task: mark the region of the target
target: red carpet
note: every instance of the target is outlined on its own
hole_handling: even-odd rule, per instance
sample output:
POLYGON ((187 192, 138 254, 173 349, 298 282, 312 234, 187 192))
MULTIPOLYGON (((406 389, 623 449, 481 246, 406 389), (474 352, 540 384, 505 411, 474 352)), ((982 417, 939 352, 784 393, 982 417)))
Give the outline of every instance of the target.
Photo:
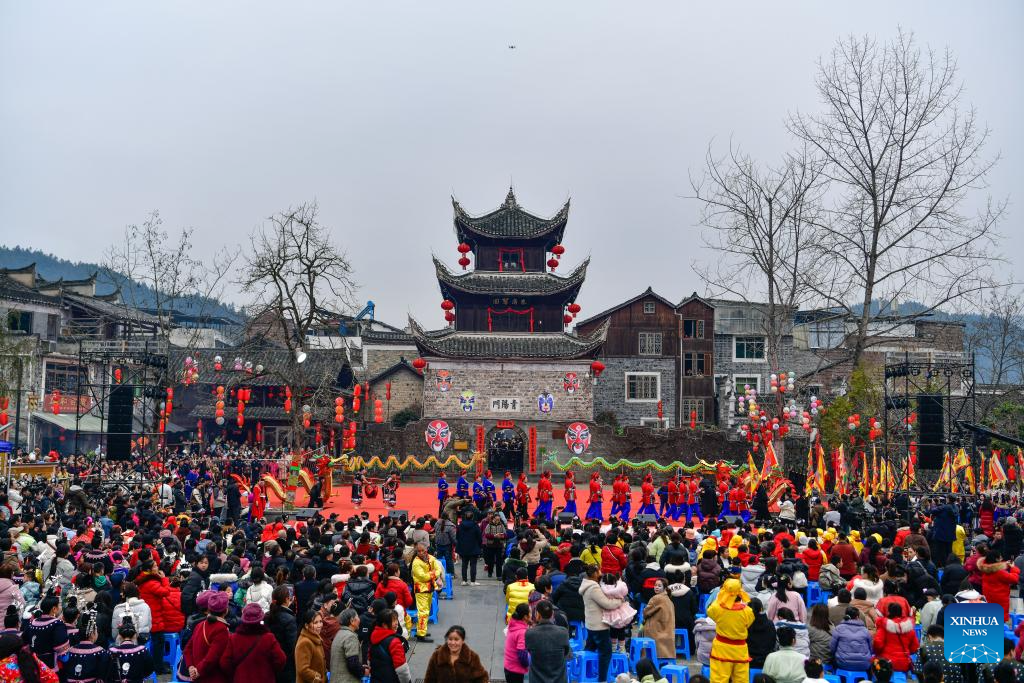
MULTIPOLYGON (((396 510, 407 510, 411 517, 431 514, 436 516, 438 503, 436 484, 403 484, 398 489, 396 510)), ((373 519, 388 512, 379 492, 375 499, 365 499, 360 509, 356 511, 350 500, 351 490, 350 486, 335 487, 331 500, 326 501, 323 514, 337 513, 340 517, 345 518, 362 511, 367 511, 373 519)), ((633 490, 631 515, 635 515, 640 505, 640 491, 633 490)), ((300 489, 297 493, 296 505, 304 506, 309 497, 300 489)), ((561 507, 564 503, 562 490, 555 490, 555 507, 561 507)), ((609 500, 610 492, 605 491, 604 511, 607 516, 611 504, 609 500)), ((577 500, 577 507, 584 512, 587 506, 586 500, 577 500)), ((280 503, 272 498, 271 503, 274 508, 280 503)), ((454 492, 454 482, 450 482, 450 493, 454 492)), ((530 507, 531 511, 536 505, 535 501, 530 507)))

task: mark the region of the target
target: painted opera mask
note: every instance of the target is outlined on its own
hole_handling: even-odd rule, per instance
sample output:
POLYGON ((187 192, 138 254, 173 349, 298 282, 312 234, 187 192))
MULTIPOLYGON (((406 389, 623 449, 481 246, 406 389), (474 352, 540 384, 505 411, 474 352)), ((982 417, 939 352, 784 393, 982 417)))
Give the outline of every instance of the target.
POLYGON ((551 393, 545 391, 537 397, 538 411, 543 414, 548 414, 552 412, 554 405, 554 398, 551 393))
POLYGON ((448 423, 442 420, 433 420, 427 426, 425 433, 425 439, 431 450, 438 453, 444 450, 449 444, 451 440, 451 431, 448 423))
POLYGON ((572 395, 580 388, 580 383, 579 378, 576 372, 566 372, 563 378, 563 386, 566 393, 572 395))
POLYGON ((565 435, 565 440, 567 445, 574 455, 580 455, 589 448, 591 441, 591 433, 588 426, 584 423, 580 422, 575 422, 568 425, 565 435))
POLYGON ((448 392, 452 386, 452 376, 450 371, 441 369, 437 371, 435 381, 437 389, 442 392, 448 392))
POLYGON ((472 412, 475 401, 475 394, 470 390, 463 390, 459 396, 459 399, 462 410, 467 413, 472 412))

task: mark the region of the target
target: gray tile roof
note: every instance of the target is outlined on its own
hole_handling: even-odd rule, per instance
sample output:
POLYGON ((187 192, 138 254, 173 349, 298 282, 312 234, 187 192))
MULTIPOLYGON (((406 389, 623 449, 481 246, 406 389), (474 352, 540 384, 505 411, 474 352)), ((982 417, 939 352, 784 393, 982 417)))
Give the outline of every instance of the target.
POLYGON ((424 331, 411 317, 410 326, 417 345, 423 355, 451 358, 561 360, 596 357, 606 338, 609 325, 607 321, 590 335, 583 337, 560 333, 494 333, 460 332, 452 328, 434 331, 424 331))
POLYGON ((0 300, 18 301, 51 306, 55 308, 60 308, 60 301, 58 297, 50 296, 42 294, 32 288, 26 286, 5 274, 0 272, 0 300))
MULTIPOLYGON (((292 373, 293 358, 286 348, 263 347, 259 348, 234 348, 200 349, 173 348, 169 353, 170 368, 176 372, 183 372, 185 358, 191 356, 199 362, 200 369, 199 382, 230 387, 242 385, 249 386, 282 386, 282 378, 273 368, 289 368, 287 372, 292 373), (260 375, 232 370, 236 356, 264 367, 264 373, 260 375), (223 358, 222 371, 214 371, 214 359, 218 354, 223 358)), ((307 360, 300 367, 309 387, 336 383, 339 375, 348 363, 347 352, 343 349, 307 349, 307 360)))
POLYGON ((539 217, 523 210, 517 202, 511 187, 503 205, 492 212, 479 216, 470 216, 453 196, 453 201, 455 227, 461 241, 466 241, 466 237, 471 234, 494 238, 531 239, 553 234, 556 241, 560 241, 568 216, 569 201, 552 217, 547 219, 539 217))
POLYGON ((478 294, 499 294, 507 296, 524 295, 549 295, 572 291, 573 298, 585 279, 589 261, 589 257, 570 273, 562 278, 551 273, 535 272, 510 272, 476 271, 462 275, 457 275, 448 269, 438 258, 433 257, 436 273, 443 292, 446 286, 456 291, 478 294))

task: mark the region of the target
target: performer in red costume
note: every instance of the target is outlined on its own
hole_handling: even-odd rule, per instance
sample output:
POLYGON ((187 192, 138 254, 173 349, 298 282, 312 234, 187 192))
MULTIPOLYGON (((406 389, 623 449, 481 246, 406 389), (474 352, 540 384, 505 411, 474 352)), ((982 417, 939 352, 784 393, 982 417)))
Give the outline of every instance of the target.
POLYGON ((521 473, 516 488, 517 516, 523 519, 528 518, 528 505, 531 499, 530 494, 530 490, 525 473, 521 473))
POLYGON ((563 512, 577 515, 576 496, 576 489, 573 472, 570 470, 565 473, 564 494, 565 504, 563 512))
POLYGON ((614 477, 612 485, 612 494, 611 501, 610 516, 617 516, 621 514, 622 503, 624 502, 623 485, 623 475, 619 474, 614 477))
POLYGON ((542 474, 538 482, 538 505, 534 513, 534 517, 538 517, 546 519, 550 521, 552 517, 553 488, 550 478, 550 472, 545 470, 542 474))
POLYGON ((620 517, 623 522, 628 522, 630 516, 632 501, 632 493, 628 475, 624 474, 621 477, 620 500, 620 517))
POLYGON ((734 481, 734 485, 729 494, 730 509, 734 515, 738 515, 743 519, 744 523, 749 522, 750 514, 746 490, 738 482, 734 481))
POLYGON ((638 514, 648 514, 652 515, 656 514, 654 503, 655 491, 652 474, 648 473, 645 476, 641 485, 641 506, 638 511, 638 514))
POLYGON ((689 481, 687 485, 687 499, 686 522, 689 523, 694 513, 703 524, 704 518, 699 503, 699 492, 700 488, 698 476, 694 475, 689 481))
POLYGON ((683 499, 680 487, 686 485, 679 482, 677 474, 669 479, 667 483, 668 499, 668 508, 666 516, 671 517, 674 521, 678 521, 683 509, 683 499))
POLYGON ((602 484, 599 473, 595 471, 592 473, 589 486, 590 494, 588 499, 589 505, 585 518, 587 520, 593 519, 599 521, 603 520, 603 513, 602 509, 603 499, 602 484))

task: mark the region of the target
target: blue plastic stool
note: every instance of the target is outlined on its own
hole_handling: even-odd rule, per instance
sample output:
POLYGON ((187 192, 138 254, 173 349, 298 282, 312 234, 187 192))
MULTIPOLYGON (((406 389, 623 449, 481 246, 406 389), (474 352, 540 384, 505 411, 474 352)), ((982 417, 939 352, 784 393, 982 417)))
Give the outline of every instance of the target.
POLYGON ((904 672, 893 672, 891 680, 891 683, 907 683, 907 674, 904 672))
POLYGON ((362 683, 372 683, 371 678, 368 676, 362 678, 362 683))
POLYGON ((635 670, 637 662, 647 654, 646 656, 654 662, 658 661, 655 641, 651 638, 641 637, 640 638, 631 638, 630 643, 629 661, 633 670, 635 670))
POLYGON ((453 600, 453 575, 445 572, 445 586, 443 590, 443 595, 446 600, 453 600))
POLYGON ((1015 630, 1021 621, 1024 621, 1024 614, 1011 614, 1011 619, 1012 629, 1015 630))
POLYGON ((918 624, 914 626, 914 630, 919 642, 921 641, 922 637, 922 625, 918 624))
POLYGON ((762 673, 763 669, 757 668, 748 668, 749 676, 749 681, 752 683, 756 675, 762 673))
POLYGON ((699 597, 699 611, 706 614, 706 610, 708 601, 710 597, 710 594, 701 594, 699 597))
POLYGON ((439 594, 435 591, 433 594, 431 604, 431 611, 428 620, 429 625, 438 623, 439 607, 439 594))
POLYGON ((624 652, 616 652, 612 654, 609 666, 608 673, 608 677, 612 678, 621 673, 629 674, 631 670, 629 658, 624 652))
POLYGON ((687 660, 691 659, 691 651, 689 641, 689 633, 688 629, 674 629, 676 644, 676 652, 677 656, 684 656, 687 660))
POLYGON ((575 635, 570 638, 570 649, 574 652, 583 650, 586 642, 586 636, 587 634, 584 622, 571 621, 570 624, 570 628, 574 631, 575 635))
POLYGON ((863 680, 870 680, 869 675, 867 671, 858 671, 842 669, 837 669, 835 675, 841 679, 842 683, 858 683, 863 680))
POLYGON ((164 651, 162 657, 163 661, 173 666, 176 662, 180 653, 180 633, 165 633, 164 638, 164 651))
POLYGON ((640 603, 640 607, 638 613, 637 612, 638 625, 641 626, 643 625, 643 615, 646 607, 646 603, 640 603))
POLYGON ((576 668, 579 683, 604 683, 598 681, 599 668, 598 657, 598 653, 591 651, 581 651, 575 653, 578 664, 576 668))
POLYGON ((825 680, 829 683, 841 683, 839 677, 833 674, 825 674, 824 676, 825 680))
POLYGON ((708 665, 703 665, 701 669, 701 675, 702 675, 706 678, 710 679, 710 666, 708 665))
POLYGON ((690 675, 688 666, 675 664, 664 666, 660 669, 661 676, 668 680, 669 683, 689 683, 690 675))
POLYGON ((819 603, 821 596, 820 584, 816 581, 808 581, 807 589, 807 604, 812 606, 819 603))

